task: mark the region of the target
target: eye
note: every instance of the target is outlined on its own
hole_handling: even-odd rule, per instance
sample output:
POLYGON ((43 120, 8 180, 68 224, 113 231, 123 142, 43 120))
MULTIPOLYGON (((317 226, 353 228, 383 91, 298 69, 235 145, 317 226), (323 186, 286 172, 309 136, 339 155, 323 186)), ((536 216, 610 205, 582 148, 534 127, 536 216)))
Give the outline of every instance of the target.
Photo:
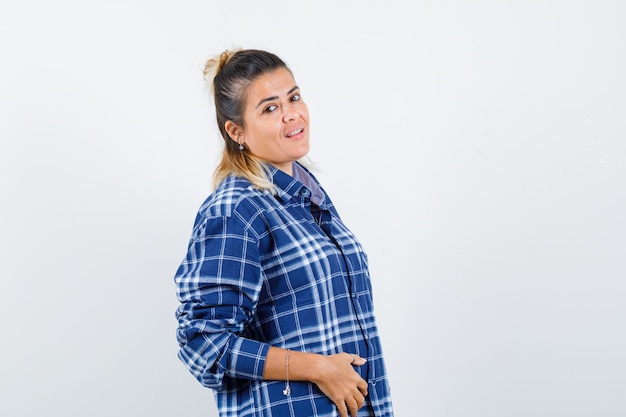
POLYGON ((269 105, 271 106, 267 106, 263 111, 265 113, 270 113, 276 110, 277 108, 277 106, 275 105, 269 105))
POLYGON ((291 97, 291 101, 300 101, 301 97, 300 98, 300 94, 295 94, 291 97))

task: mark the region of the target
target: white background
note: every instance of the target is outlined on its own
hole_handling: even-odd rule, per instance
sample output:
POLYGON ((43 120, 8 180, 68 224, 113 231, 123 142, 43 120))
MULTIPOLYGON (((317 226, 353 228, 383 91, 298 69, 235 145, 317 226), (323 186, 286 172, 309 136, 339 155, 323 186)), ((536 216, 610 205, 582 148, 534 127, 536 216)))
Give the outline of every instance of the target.
POLYGON ((263 48, 279 54, 291 67, 311 111, 312 157, 319 167, 317 173, 348 225, 356 232, 369 254, 377 309, 397 416, 508 416, 626 416, 626 260, 626 25, 626 3, 617 0, 399 1, 103 1, 5 1, 0 8, 0 333, 0 416, 217 416, 211 392, 198 384, 177 359, 174 272, 183 257, 196 209, 210 191, 210 177, 221 145, 200 71, 208 57, 230 46, 263 48))

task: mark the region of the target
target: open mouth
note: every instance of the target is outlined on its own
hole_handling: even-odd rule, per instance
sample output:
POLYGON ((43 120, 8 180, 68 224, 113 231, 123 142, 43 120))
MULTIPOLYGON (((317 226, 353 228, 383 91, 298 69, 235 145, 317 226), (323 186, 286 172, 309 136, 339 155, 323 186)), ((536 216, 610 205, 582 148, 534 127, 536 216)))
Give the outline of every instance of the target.
POLYGON ((299 128, 299 129, 293 131, 287 134, 287 137, 292 137, 297 135, 303 132, 303 128, 299 128))

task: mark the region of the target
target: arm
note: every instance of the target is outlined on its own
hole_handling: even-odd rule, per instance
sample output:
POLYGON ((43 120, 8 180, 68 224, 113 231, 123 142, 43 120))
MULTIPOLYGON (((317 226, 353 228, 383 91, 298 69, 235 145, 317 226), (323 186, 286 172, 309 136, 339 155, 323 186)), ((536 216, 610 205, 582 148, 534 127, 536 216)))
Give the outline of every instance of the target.
POLYGON ((201 384, 207 387, 220 389, 224 376, 261 380, 266 355, 269 345, 239 336, 252 318, 261 286, 261 274, 258 259, 258 251, 255 239, 248 234, 242 222, 235 217, 219 216, 202 220, 196 227, 185 258, 176 273, 177 294, 181 303, 177 310, 178 325, 177 336, 180 346, 179 357, 201 384))
MULTIPOLYGON (((364 365, 366 360, 357 355, 353 356, 347 352, 329 356, 295 351, 289 351, 288 365, 289 371, 289 380, 300 381, 309 381, 315 383, 325 395, 329 397, 336 405, 341 417, 348 417, 348 412, 355 417, 359 409, 363 406, 367 392, 368 385, 352 367, 364 365)), ((274 347, 271 347, 267 353, 263 375, 265 380, 286 380, 286 364, 287 350, 274 347)))

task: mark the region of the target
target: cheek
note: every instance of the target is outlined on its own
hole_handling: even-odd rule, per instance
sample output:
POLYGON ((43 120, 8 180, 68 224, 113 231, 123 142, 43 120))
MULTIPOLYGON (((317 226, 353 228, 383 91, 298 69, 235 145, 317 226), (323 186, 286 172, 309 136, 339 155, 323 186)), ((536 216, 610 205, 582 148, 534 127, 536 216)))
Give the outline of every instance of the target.
POLYGON ((278 128, 275 123, 261 122, 256 122, 249 125, 248 130, 247 141, 252 147, 261 148, 265 147, 274 142, 276 138, 280 136, 280 125, 278 128))
POLYGON ((309 117, 308 107, 305 105, 304 104, 302 111, 301 109, 301 114, 302 118, 306 120, 308 123, 309 117))

